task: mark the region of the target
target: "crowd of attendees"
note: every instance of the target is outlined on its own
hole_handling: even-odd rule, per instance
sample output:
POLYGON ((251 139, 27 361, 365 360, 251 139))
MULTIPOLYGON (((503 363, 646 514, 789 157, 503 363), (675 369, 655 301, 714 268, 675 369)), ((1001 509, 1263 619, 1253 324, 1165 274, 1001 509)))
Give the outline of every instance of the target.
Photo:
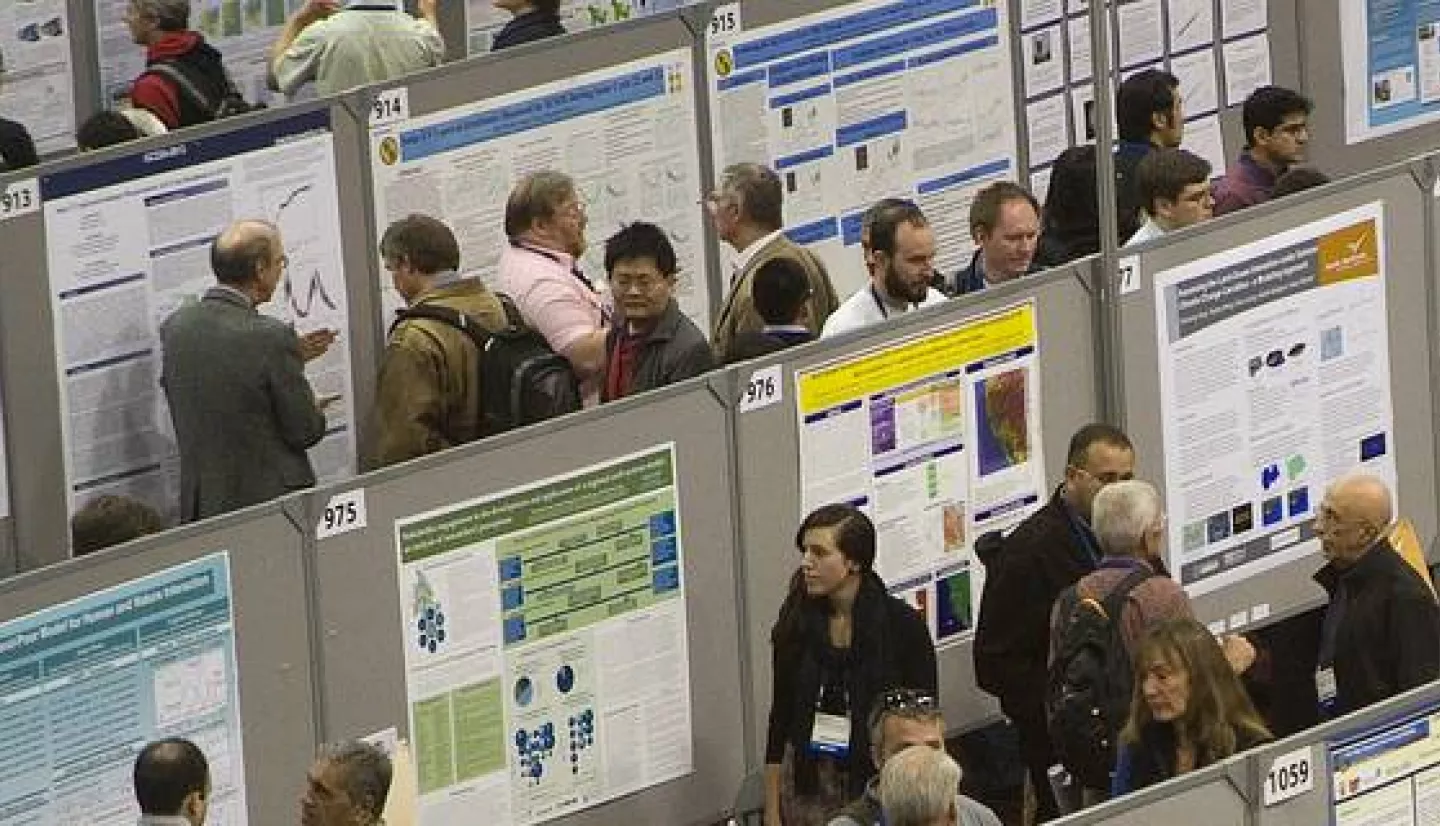
MULTIPOLYGON (((717 236, 733 253, 714 323, 704 331, 679 308, 680 261, 665 229, 639 219, 604 238, 604 274, 585 272, 587 208, 572 178, 557 170, 533 171, 515 182, 504 209, 505 244, 490 261, 462 260, 459 241, 439 216, 411 214, 384 227, 378 254, 405 306, 388 331, 364 448, 365 467, 384 467, 480 439, 518 423, 495 414, 506 398, 537 392, 560 409, 608 403, 819 338, 844 335, 1094 253, 1101 247, 1095 146, 1060 153, 1044 204, 1019 183, 994 182, 977 192, 967 218, 974 254, 957 272, 939 271, 936 228, 914 201, 885 197, 864 212, 860 241, 867 282, 851 296, 839 296, 820 256, 785 235, 782 179, 759 162, 730 165, 702 203, 717 236), (556 383, 488 370, 500 349, 522 346, 556 383), (473 274, 493 263, 493 279, 473 274)), ((1165 514, 1159 491, 1134 476, 1135 448, 1123 431, 1098 423, 1075 432, 1055 495, 1011 532, 977 538, 975 555, 987 570, 973 646, 977 683, 1000 702, 1024 770, 1032 823, 1217 762, 1296 728, 1277 706, 1313 706, 1308 723, 1343 714, 1440 677, 1440 616, 1433 587, 1389 545, 1394 503, 1383 481, 1347 476, 1329 489, 1315 526, 1326 562, 1315 578, 1332 596, 1308 633, 1277 642, 1262 635, 1215 637, 1203 626, 1164 563, 1165 514), (1118 686, 1095 714, 1105 725, 1099 775, 1087 771, 1052 690, 1071 676, 1073 630, 1090 606, 1101 606, 1118 645, 1118 686)), ((797 565, 772 632, 774 688, 765 751, 766 826, 996 824, 995 813, 957 791, 961 769, 945 752, 935 652, 924 621, 875 574, 876 528, 861 509, 834 503, 807 514, 796 532, 797 565)), ((316 397, 303 370, 335 341, 333 330, 302 335, 256 311, 271 299, 286 270, 285 243, 277 226, 247 218, 228 227, 211 245, 214 286, 162 325, 163 383, 180 450, 181 519, 195 521, 314 485, 307 449, 324 437, 326 397, 316 397)), ((1288 88, 1260 87, 1243 103, 1244 150, 1217 180, 1209 162, 1184 148, 1183 100, 1176 76, 1149 69, 1126 78, 1115 95, 1119 142, 1113 151, 1119 244, 1139 245, 1209 219, 1327 182, 1304 161, 1311 101, 1288 88)), ((394 3, 309 0, 290 17, 267 56, 271 86, 289 96, 310 83, 324 95, 439 65, 444 49, 436 22, 436 0, 420 0, 415 18, 394 3)), ((81 148, 92 149, 205 122, 245 108, 218 52, 189 26, 189 0, 131 0, 124 21, 148 62, 122 107, 92 117, 78 132, 81 148)), ((307 826, 377 823, 389 783, 389 761, 369 746, 350 744, 321 756, 310 776, 301 816, 307 826)), ((183 740, 148 745, 135 764, 136 793, 147 824, 203 824, 211 788, 203 754, 183 740)), ((163 529, 159 514, 136 501, 104 496, 88 503, 72 520, 75 551, 85 553, 163 529)), ((495 0, 514 17, 493 43, 497 49, 563 33, 556 0, 495 0)), ((0 156, 8 169, 37 162, 22 126, 0 120, 0 156)))

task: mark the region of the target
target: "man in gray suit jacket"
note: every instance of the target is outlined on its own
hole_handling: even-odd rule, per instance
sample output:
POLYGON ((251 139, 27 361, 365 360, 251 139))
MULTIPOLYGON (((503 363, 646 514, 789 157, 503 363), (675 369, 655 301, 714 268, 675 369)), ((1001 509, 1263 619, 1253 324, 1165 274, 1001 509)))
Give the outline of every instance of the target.
POLYGON ((181 467, 181 517, 188 522, 259 503, 316 483, 306 450, 323 438, 327 424, 322 410, 333 398, 318 403, 303 372, 305 362, 324 354, 336 332, 322 329, 300 337, 288 326, 255 310, 271 298, 288 264, 279 230, 268 222, 247 220, 230 225, 211 245, 211 263, 218 282, 197 302, 181 307, 162 324, 163 366, 162 379, 178 443, 181 467))

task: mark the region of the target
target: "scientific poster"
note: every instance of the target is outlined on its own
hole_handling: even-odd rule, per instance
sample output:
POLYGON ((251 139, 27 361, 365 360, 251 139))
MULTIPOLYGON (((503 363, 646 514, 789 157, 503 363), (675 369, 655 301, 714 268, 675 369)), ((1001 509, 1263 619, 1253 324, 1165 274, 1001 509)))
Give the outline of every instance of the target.
POLYGON ((1334 826, 1388 826, 1431 823, 1440 810, 1440 712, 1429 710, 1416 716, 1368 731, 1346 740, 1328 744, 1333 793, 1332 808, 1334 826))
POLYGON ((160 324, 184 303, 194 301, 215 283, 208 260, 212 239, 235 219, 262 218, 279 226, 290 263, 284 280, 262 312, 291 323, 300 334, 323 328, 341 333, 324 356, 306 364, 306 374, 317 396, 340 394, 340 401, 326 408, 327 433, 309 453, 317 476, 328 482, 354 474, 355 456, 347 300, 338 239, 341 235, 333 144, 327 109, 248 128, 239 132, 132 155, 42 178, 52 309, 56 324, 67 476, 72 511, 94 497, 109 493, 133 496, 172 516, 178 515, 178 456, 169 413, 159 381, 162 363, 160 324))
MULTIPOLYGON (((937 269, 949 273, 967 264, 974 248, 965 216, 975 191, 998 178, 1014 178, 1019 171, 1013 93, 1017 85, 1010 59, 1006 4, 955 0, 865 0, 707 41, 715 169, 737 162, 761 162, 778 171, 784 183, 784 217, 787 234, 822 257, 841 296, 863 286, 867 277, 858 247, 863 212, 883 197, 910 197, 920 205, 937 229, 937 269)), ((722 261, 734 252, 722 244, 722 261)))
POLYGON ((419 775, 420 822, 424 826, 474 822, 479 811, 492 826, 531 824, 556 818, 691 773, 693 764, 682 532, 673 443, 568 474, 396 522, 410 733, 419 775))
POLYGON ((145 742, 166 737, 184 737, 198 744, 208 759, 212 784, 207 822, 221 826, 242 826, 247 822, 241 721, 228 553, 220 552, 0 624, 0 728, 4 733, 8 770, 0 782, 0 815, 6 823, 88 824, 92 826, 130 826, 139 818, 131 780, 134 760, 145 742))
MULTIPOLYGON (((676 50, 371 130, 371 161, 375 184, 376 226, 382 230, 395 220, 417 211, 444 219, 453 229, 460 243, 462 269, 489 278, 505 246, 504 206, 512 186, 524 173, 551 168, 574 177, 587 210, 589 249, 580 261, 589 277, 604 283, 604 241, 625 223, 645 219, 668 230, 682 269, 675 295, 682 310, 702 329, 708 329, 709 296, 704 275, 702 193, 690 50, 676 50)), ((386 273, 380 273, 384 319, 390 319, 401 303, 386 273)))
POLYGON ((1347 473, 1361 470, 1384 478, 1396 489, 1385 288, 1384 204, 1376 202, 1156 274, 1155 290, 1170 567, 1191 595, 1205 593, 1280 564, 1318 552, 1313 522, 1328 483, 1347 473))
POLYGON ((1347 144, 1353 144, 1412 128, 1440 118, 1440 9, 1431 3, 1390 0, 1355 0, 1339 4, 1340 26, 1344 78, 1343 89, 1347 144))
POLYGON ((0 4, 0 56, 3 60, 3 72, 0 76, 0 115, 25 125, 41 155, 72 148, 75 144, 74 100, 70 21, 65 0, 12 0, 0 4))
POLYGON ((893 593, 904 597, 924 615, 937 643, 944 644, 970 636, 981 587, 971 545, 979 534, 1016 524, 1042 503, 1046 495, 1042 443, 1037 325, 1033 300, 960 325, 796 372, 802 516, 821 505, 846 501, 863 509, 876 524, 878 547, 875 569, 893 593))
MULTIPOLYGON (((303 6, 306 0, 191 0, 190 27, 203 35, 207 43, 219 50, 235 84, 247 101, 278 105, 284 102, 283 96, 268 90, 265 81, 269 52, 289 15, 303 6)), ((131 84, 145 68, 145 47, 135 44, 123 17, 130 0, 94 0, 102 101, 107 106, 128 95, 131 84)))

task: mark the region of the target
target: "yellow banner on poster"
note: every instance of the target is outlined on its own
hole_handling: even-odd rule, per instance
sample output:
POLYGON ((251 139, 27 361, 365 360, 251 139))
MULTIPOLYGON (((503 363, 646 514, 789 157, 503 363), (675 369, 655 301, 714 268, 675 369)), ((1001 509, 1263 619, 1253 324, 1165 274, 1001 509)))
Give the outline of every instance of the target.
POLYGON ((810 371, 799 373, 797 377, 800 414, 805 416, 930 377, 962 368, 966 365, 1035 345, 1037 336, 1033 300, 995 314, 983 317, 958 326, 810 371))

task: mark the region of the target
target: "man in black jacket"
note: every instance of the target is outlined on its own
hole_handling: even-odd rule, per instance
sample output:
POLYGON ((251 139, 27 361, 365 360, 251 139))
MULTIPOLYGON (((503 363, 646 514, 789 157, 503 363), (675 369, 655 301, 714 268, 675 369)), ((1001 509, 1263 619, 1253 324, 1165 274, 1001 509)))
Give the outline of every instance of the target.
POLYGON ((1385 538, 1393 516, 1391 493, 1384 482, 1372 476, 1356 475, 1343 478, 1330 486, 1314 524, 1328 564, 1314 576, 1330 595, 1321 632, 1316 683, 1322 714, 1337 717, 1440 678, 1440 609, 1432 592, 1385 538))
POLYGON ((1096 568, 1101 554, 1089 524, 1091 506, 1096 495, 1104 485, 1134 477, 1134 449, 1128 437, 1115 427, 1090 423, 1075 433, 1069 446, 1065 479, 1049 502, 1002 539, 994 534, 977 540, 976 552, 987 570, 973 650, 979 687, 1000 699, 1002 710, 1015 726, 1036 801, 1038 821, 1056 817, 1059 812, 1048 783, 1048 769, 1055 761, 1045 721, 1044 702, 1049 644, 1049 618, 1053 604, 1062 591, 1096 568))

